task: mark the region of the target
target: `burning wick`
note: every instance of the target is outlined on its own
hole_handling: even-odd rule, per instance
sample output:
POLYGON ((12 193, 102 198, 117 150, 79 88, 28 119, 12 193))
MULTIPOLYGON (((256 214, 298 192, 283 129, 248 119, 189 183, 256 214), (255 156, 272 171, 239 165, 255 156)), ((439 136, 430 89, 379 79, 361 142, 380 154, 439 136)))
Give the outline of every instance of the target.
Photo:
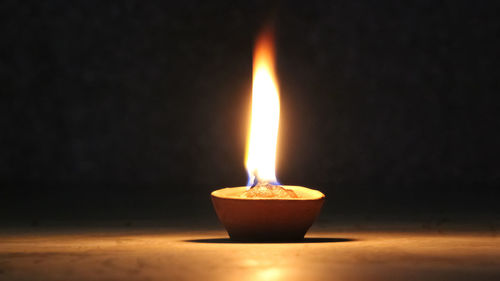
POLYGON ((279 184, 275 175, 276 150, 278 133, 280 108, 279 99, 279 91, 275 73, 274 56, 273 31, 270 29, 265 29, 258 38, 254 51, 252 95, 252 103, 250 129, 249 134, 245 165, 247 169, 249 178, 248 184, 248 189, 261 185, 269 186, 273 184, 279 184))
POLYGON ((240 197, 245 198, 298 198, 297 194, 293 190, 287 189, 281 186, 268 183, 264 182, 260 182, 255 186, 241 194, 240 197))
POLYGON ((249 134, 247 145, 245 165, 248 173, 249 179, 248 186, 254 186, 261 182, 268 182, 274 184, 279 184, 275 176, 276 156, 280 110, 278 85, 275 73, 274 62, 273 32, 267 28, 258 38, 254 52, 253 70, 252 99, 251 117, 249 134))
POLYGON ((287 189, 277 184, 272 183, 265 181, 260 180, 258 176, 258 171, 254 171, 254 176, 251 177, 249 181, 254 183, 252 185, 247 187, 246 191, 241 194, 240 197, 245 198, 298 198, 297 194, 293 190, 287 189))
POLYGON ((278 133, 280 108, 279 99, 279 89, 275 72, 273 34, 272 29, 266 29, 258 38, 254 52, 251 120, 249 137, 247 150, 246 165, 249 177, 247 190, 240 196, 244 198, 298 198, 297 194, 292 190, 286 189, 279 185, 275 175, 276 152, 278 133))

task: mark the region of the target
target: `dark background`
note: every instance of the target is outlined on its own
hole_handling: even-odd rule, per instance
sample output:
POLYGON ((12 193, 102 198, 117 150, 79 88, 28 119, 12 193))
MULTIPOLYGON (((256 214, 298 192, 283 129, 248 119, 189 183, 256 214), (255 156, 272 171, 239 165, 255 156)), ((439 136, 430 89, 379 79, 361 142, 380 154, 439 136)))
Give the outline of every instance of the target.
POLYGON ((326 193, 328 200, 322 216, 355 214, 363 216, 393 215, 408 216, 447 214, 490 216, 499 214, 500 178, 500 108, 499 95, 500 3, 496 1, 311 1, 271 3, 267 1, 246 2, 222 1, 120 1, 112 4, 105 1, 1 1, 0 6, 0 126, 0 219, 4 222, 18 222, 36 225, 48 220, 76 221, 102 219, 132 220, 139 219, 214 219, 209 197, 210 191, 221 187, 245 185, 247 179, 243 163, 250 102, 253 42, 261 26, 271 18, 276 24, 277 61, 282 109, 279 137, 278 176, 281 183, 314 187, 326 193))

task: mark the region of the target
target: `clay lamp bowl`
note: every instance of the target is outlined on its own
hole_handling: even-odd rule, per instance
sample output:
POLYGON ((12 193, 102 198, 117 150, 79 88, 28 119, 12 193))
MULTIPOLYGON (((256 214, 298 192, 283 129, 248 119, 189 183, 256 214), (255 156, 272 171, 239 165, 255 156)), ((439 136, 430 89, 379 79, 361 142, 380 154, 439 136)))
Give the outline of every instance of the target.
POLYGON ((319 191, 299 186, 282 186, 283 188, 294 191, 298 198, 242 198, 241 195, 246 191, 246 187, 223 188, 212 192, 211 195, 213 204, 216 212, 219 219, 226 229, 231 239, 235 241, 301 241, 306 233, 318 215, 325 199, 325 195, 319 191))

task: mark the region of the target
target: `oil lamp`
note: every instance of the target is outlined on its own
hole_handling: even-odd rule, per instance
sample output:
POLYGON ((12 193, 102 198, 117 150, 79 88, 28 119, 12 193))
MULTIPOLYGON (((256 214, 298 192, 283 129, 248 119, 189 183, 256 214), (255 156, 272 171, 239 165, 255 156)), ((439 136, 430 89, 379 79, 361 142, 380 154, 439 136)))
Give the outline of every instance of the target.
POLYGON ((319 213, 325 199, 325 195, 319 191, 299 186, 288 186, 279 184, 275 175, 276 153, 280 110, 278 85, 275 73, 273 32, 269 29, 263 31, 257 39, 254 51, 251 120, 247 148, 245 165, 248 172, 249 181, 246 187, 222 188, 211 193, 212 201, 216 212, 219 219, 225 227, 231 239, 239 241, 289 241, 302 239, 319 213))

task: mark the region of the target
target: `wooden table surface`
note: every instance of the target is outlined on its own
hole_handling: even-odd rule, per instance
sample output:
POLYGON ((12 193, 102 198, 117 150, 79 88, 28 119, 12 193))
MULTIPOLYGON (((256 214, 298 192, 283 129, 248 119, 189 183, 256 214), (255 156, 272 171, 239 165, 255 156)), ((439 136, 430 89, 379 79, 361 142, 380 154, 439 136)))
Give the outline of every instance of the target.
POLYGON ((306 240, 300 243, 232 243, 223 231, 197 231, 153 228, 135 229, 117 228, 75 229, 69 230, 53 228, 25 231, 5 231, 0 234, 0 280, 243 280, 446 280, 500 280, 500 240, 495 231, 405 231, 350 230, 346 231, 318 230, 309 232, 306 240))

